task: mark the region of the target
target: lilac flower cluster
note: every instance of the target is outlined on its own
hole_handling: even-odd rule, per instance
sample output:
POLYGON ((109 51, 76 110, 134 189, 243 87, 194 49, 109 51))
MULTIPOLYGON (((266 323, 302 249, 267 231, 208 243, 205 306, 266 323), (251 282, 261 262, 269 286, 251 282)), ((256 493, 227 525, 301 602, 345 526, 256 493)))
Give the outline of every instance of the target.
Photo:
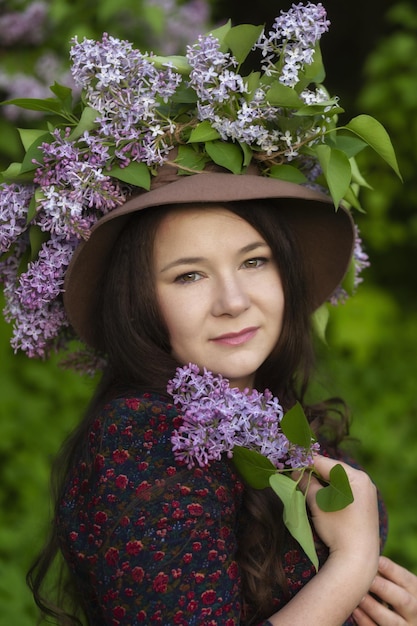
POLYGON ((3 185, 0 192, 0 255, 10 250, 10 254, 0 262, 0 277, 6 297, 5 318, 14 323, 11 345, 16 350, 21 349, 31 357, 46 357, 52 345, 59 347, 59 334, 68 327, 61 300, 65 273, 73 253, 81 238, 87 238, 93 223, 101 216, 124 201, 125 195, 120 185, 104 173, 108 156, 106 147, 88 134, 73 143, 57 128, 53 133, 53 141, 40 145, 44 157, 34 176, 36 204, 36 210, 31 216, 30 205, 34 195, 34 186, 3 185), (39 251, 32 250, 33 259, 28 262, 26 249, 31 236, 41 231, 39 251))
MULTIPOLYGON (((325 115, 312 117, 308 126, 304 119, 298 126, 294 124, 295 119, 294 112, 269 104, 266 86, 258 86, 248 100, 248 84, 234 69, 239 64, 231 54, 222 52, 219 40, 210 35, 199 37, 197 43, 187 48, 187 59, 191 67, 190 84, 198 96, 197 113, 200 120, 209 120, 213 128, 218 131, 223 140, 231 139, 257 148, 268 156, 279 155, 289 161, 299 156, 299 147, 305 144, 310 145, 323 141, 323 136, 332 120, 332 108, 336 105, 336 101, 329 105, 325 115), (288 118, 292 118, 291 132, 288 127, 288 118)), ((322 6, 308 3, 306 7, 298 5, 277 19, 275 24, 276 30, 267 38, 263 33, 256 44, 266 56, 262 65, 265 74, 279 74, 279 80, 290 87, 297 85, 299 77, 298 73, 304 65, 312 63, 315 46, 327 24, 322 6), (289 82, 288 77, 290 63, 287 59, 280 68, 280 56, 285 53, 288 57, 290 49, 298 50, 297 44, 302 51, 303 63, 299 60, 290 67, 298 69, 289 82), (299 42, 290 44, 283 37, 290 37, 299 42)), ((327 93, 321 85, 314 91, 307 89, 301 90, 300 99, 307 104, 319 104, 330 100, 327 93)))
POLYGON ((303 67, 312 63, 316 45, 323 33, 327 32, 330 23, 326 18, 326 11, 321 3, 313 4, 309 2, 305 6, 301 3, 292 7, 289 11, 283 12, 277 17, 269 34, 262 34, 257 46, 262 52, 263 57, 262 68, 267 75, 278 75, 276 60, 282 57, 282 67, 279 71, 279 81, 288 86, 294 87, 299 80, 299 74, 303 67))
POLYGON ((74 38, 70 54, 72 61, 72 72, 75 83, 83 89, 85 100, 91 108, 97 111, 98 134, 103 139, 108 138, 115 147, 115 155, 120 161, 120 166, 126 166, 132 161, 143 162, 150 166, 163 164, 168 152, 168 145, 163 137, 168 134, 172 135, 175 129, 174 122, 161 116, 158 110, 160 105, 167 102, 172 97, 182 80, 181 75, 168 66, 163 69, 157 69, 150 59, 134 48, 131 43, 117 39, 105 34, 101 42, 85 39, 81 42, 74 38))
POLYGON ((198 366, 191 364, 182 368, 178 368, 175 376, 169 383, 167 388, 183 419, 182 425, 174 432, 171 439, 175 456, 181 461, 185 461, 190 468, 196 465, 203 467, 213 461, 219 460, 223 453, 232 459, 234 446, 240 446, 253 450, 268 458, 278 469, 307 467, 313 464, 312 453, 318 450, 318 443, 312 443, 309 449, 292 444, 283 433, 280 427, 283 411, 278 399, 267 390, 263 393, 253 390, 241 391, 237 388, 230 388, 229 381, 220 375, 216 376, 205 369, 201 375, 198 366))

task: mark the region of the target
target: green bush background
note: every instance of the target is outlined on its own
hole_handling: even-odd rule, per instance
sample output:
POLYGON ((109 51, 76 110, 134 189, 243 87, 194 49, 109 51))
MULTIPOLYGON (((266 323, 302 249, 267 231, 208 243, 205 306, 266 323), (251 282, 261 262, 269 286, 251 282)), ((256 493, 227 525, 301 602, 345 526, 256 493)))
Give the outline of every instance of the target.
MULTIPOLYGON (((372 262, 355 297, 333 311, 328 331, 328 345, 320 348, 318 383, 322 393, 343 395, 351 409, 354 452, 376 481, 386 501, 390 517, 390 530, 385 553, 417 573, 417 396, 416 389, 417 330, 415 261, 417 249, 417 12, 412 2, 379 3, 370 2, 364 15, 363 2, 336 3, 350 6, 336 8, 329 1, 324 3, 330 14, 332 29, 324 48, 328 58, 328 82, 352 116, 357 112, 366 112, 378 117, 393 137, 405 183, 401 185, 372 154, 367 154, 362 163, 375 190, 364 197, 367 213, 359 220, 364 241, 372 262), (354 34, 361 24, 362 32, 354 34)), ((2 321, 0 327, 0 625, 30 626, 36 623, 36 613, 24 579, 26 570, 40 545, 48 526, 50 509, 48 484, 50 463, 64 437, 75 425, 93 389, 94 381, 59 367, 57 358, 47 363, 31 361, 22 355, 13 355, 9 345, 10 328, 2 321)), ((3 66, 12 73, 23 67, 30 73, 34 58, 42 46, 51 48, 65 59, 68 41, 73 34, 99 36, 104 30, 142 44, 145 30, 159 36, 164 30, 164 14, 156 9, 141 10, 143 2, 122 0, 115 7, 113 2, 89 3, 87 11, 84 3, 53 0, 48 3, 50 23, 54 26, 39 49, 17 47, 0 50, 3 66)), ((212 15, 215 21, 232 15, 234 22, 252 20, 255 24, 267 20, 290 4, 281 2, 271 10, 270 3, 260 3, 254 16, 252 4, 231 2, 212 2, 212 15)), ((0 118, 0 159, 5 164, 18 155, 20 148, 12 123, 0 118)))

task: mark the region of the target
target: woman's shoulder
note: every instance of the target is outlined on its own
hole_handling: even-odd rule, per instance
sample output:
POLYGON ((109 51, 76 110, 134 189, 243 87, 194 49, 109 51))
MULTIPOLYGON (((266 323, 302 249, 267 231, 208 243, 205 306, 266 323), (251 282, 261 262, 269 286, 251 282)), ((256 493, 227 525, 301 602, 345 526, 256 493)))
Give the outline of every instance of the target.
POLYGON ((90 446, 94 449, 98 449, 102 452, 121 448, 125 449, 141 447, 149 451, 156 446, 161 447, 171 446, 170 441, 171 434, 181 423, 181 419, 177 412, 175 405, 164 395, 157 393, 130 392, 123 395, 116 396, 106 401, 97 414, 90 435, 90 446))
POLYGON ((97 420, 102 428, 107 427, 113 433, 115 425, 134 425, 139 428, 148 426, 155 427, 159 424, 161 429, 169 423, 172 427, 176 427, 176 422, 180 420, 175 406, 167 397, 159 393, 137 392, 139 393, 131 392, 126 394, 116 396, 105 402, 102 407, 97 416, 97 420))
POLYGON ((104 403, 101 411, 103 415, 110 414, 117 414, 126 415, 133 412, 136 415, 149 412, 156 413, 160 411, 167 411, 171 413, 176 413, 175 407, 166 394, 155 392, 146 392, 132 390, 123 394, 114 395, 104 403))

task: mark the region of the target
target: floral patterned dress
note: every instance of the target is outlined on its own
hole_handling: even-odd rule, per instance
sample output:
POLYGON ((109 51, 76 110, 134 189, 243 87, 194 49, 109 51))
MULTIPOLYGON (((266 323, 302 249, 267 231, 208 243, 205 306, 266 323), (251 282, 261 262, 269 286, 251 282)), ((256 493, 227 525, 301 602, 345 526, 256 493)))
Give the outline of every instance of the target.
MULTIPOLYGON (((56 522, 63 553, 91 610, 90 626, 134 626, 144 624, 203 626, 220 625, 228 626, 243 625, 239 570, 236 560, 236 530, 243 486, 227 461, 212 462, 208 468, 188 469, 174 458, 170 437, 180 420, 174 406, 161 396, 146 394, 140 396, 116 399, 106 406, 89 434, 92 463, 83 462, 75 468, 64 495, 56 522)), ((290 594, 294 595, 314 574, 314 569, 302 551, 291 546, 284 555, 284 567, 288 577, 290 594)), ((326 559, 326 549, 323 545, 317 550, 321 559, 326 559)), ((277 610, 285 602, 277 593, 277 610)))

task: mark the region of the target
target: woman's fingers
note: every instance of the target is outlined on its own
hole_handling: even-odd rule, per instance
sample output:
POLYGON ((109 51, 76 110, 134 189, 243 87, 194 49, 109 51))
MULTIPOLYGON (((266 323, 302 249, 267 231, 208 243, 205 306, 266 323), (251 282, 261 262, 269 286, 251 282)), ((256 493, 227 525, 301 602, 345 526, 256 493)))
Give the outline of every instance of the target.
POLYGON ((417 576, 385 557, 381 557, 379 561, 379 571, 370 588, 370 593, 365 596, 353 614, 358 626, 417 626, 417 576))
POLYGON ((379 561, 379 566, 378 570, 382 577, 394 583, 410 594, 417 601, 417 576, 415 575, 405 568, 399 565, 387 557, 381 557, 379 561))

